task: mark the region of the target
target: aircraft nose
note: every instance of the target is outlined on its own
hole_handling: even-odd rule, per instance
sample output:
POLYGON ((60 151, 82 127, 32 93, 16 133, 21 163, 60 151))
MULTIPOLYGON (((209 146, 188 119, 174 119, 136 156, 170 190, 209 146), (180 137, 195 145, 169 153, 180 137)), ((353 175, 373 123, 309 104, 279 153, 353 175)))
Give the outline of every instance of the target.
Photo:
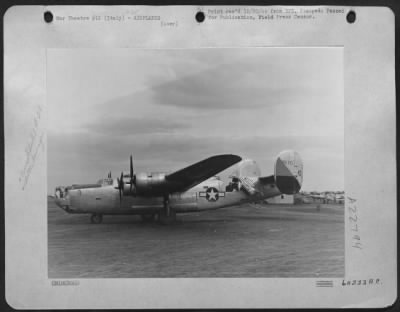
POLYGON ((65 192, 65 188, 58 187, 55 191, 54 199, 57 206, 65 210, 68 207, 69 197, 66 191, 65 192))
POLYGON ((58 207, 62 208, 62 203, 60 198, 56 197, 54 198, 55 200, 55 202, 58 207))

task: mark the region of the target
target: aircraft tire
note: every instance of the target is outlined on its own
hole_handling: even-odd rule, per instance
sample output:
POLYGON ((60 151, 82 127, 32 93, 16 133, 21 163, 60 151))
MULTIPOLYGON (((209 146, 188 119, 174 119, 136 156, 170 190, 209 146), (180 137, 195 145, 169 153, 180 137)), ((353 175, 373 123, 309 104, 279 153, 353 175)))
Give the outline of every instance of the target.
POLYGON ((160 211, 160 213, 158 215, 158 220, 160 224, 164 225, 168 225, 174 223, 176 220, 176 214, 174 210, 172 209, 170 210, 170 214, 171 215, 167 216, 165 211, 160 211))
POLYGON ((91 223, 94 224, 98 224, 102 223, 102 215, 100 214, 92 214, 91 217, 91 223))
POLYGON ((142 214, 141 217, 142 221, 145 222, 151 222, 155 220, 155 214, 142 214))

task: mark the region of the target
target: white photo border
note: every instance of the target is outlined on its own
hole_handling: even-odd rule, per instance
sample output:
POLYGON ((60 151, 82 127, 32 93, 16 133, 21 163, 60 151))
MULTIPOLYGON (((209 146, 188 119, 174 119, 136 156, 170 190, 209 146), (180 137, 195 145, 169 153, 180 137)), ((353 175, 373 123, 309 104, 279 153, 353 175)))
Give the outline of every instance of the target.
MULTIPOLYGON (((394 15, 390 9, 382 7, 311 7, 336 10, 343 13, 317 15, 314 19, 276 22, 273 28, 259 22, 220 20, 214 22, 197 23, 193 16, 200 10, 206 13, 210 6, 176 6, 162 7, 140 6, 16 6, 8 9, 4 17, 4 78, 5 101, 4 105, 5 153, 5 235, 6 299, 9 305, 17 309, 98 308, 290 308, 386 307, 393 304, 397 297, 397 217, 395 84, 394 15), (333 279, 333 288, 316 288, 316 278, 196 278, 74 279, 62 286, 47 278, 47 219, 46 50, 50 48, 157 48, 250 47, 343 47, 344 61, 345 151, 345 279, 333 279), (63 24, 54 20, 52 24, 43 22, 43 13, 50 10, 54 15, 137 14, 177 20, 179 26, 172 30, 144 21, 128 28, 126 24, 88 23, 82 22, 63 24), (26 150, 30 148, 32 136, 37 139, 33 155, 28 160, 26 150), (351 24, 346 21, 346 14, 352 10, 357 14, 356 22, 351 24), (356 225, 358 238, 353 236, 356 225)), ((276 6, 267 8, 301 8, 276 6)))

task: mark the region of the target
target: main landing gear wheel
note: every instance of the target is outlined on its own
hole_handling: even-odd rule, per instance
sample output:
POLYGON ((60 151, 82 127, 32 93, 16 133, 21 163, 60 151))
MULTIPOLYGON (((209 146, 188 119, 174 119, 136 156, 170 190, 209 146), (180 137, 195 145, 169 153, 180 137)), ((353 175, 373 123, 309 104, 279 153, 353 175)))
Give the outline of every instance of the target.
POLYGON ((174 210, 172 209, 170 209, 170 214, 168 217, 167 215, 165 211, 165 210, 160 211, 160 212, 158 215, 158 220, 160 224, 164 225, 168 225, 174 223, 176 220, 176 214, 174 210))
POLYGON ((145 222, 151 222, 155 220, 155 214, 142 214, 141 217, 142 221, 145 222))
POLYGON ((171 208, 169 204, 169 197, 167 194, 164 198, 164 209, 161 210, 158 215, 158 220, 160 224, 167 225, 172 223, 176 221, 176 214, 174 210, 172 209, 171 208))
POLYGON ((94 224, 98 224, 102 223, 102 215, 100 214, 92 214, 91 217, 91 223, 94 224))

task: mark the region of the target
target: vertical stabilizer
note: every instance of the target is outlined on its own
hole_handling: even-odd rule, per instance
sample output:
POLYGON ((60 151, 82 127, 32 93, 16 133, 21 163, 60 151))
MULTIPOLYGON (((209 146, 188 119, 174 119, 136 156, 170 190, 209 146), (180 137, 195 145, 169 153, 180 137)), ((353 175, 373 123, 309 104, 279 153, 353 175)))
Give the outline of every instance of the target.
POLYGON ((231 175, 238 177, 258 177, 262 174, 258 165, 254 160, 250 159, 244 159, 238 163, 237 166, 237 170, 231 175))
POLYGON ((303 163, 298 153, 292 150, 285 150, 280 153, 277 157, 275 164, 275 181, 276 185, 280 191, 284 194, 293 194, 298 193, 301 187, 303 178, 303 163))

